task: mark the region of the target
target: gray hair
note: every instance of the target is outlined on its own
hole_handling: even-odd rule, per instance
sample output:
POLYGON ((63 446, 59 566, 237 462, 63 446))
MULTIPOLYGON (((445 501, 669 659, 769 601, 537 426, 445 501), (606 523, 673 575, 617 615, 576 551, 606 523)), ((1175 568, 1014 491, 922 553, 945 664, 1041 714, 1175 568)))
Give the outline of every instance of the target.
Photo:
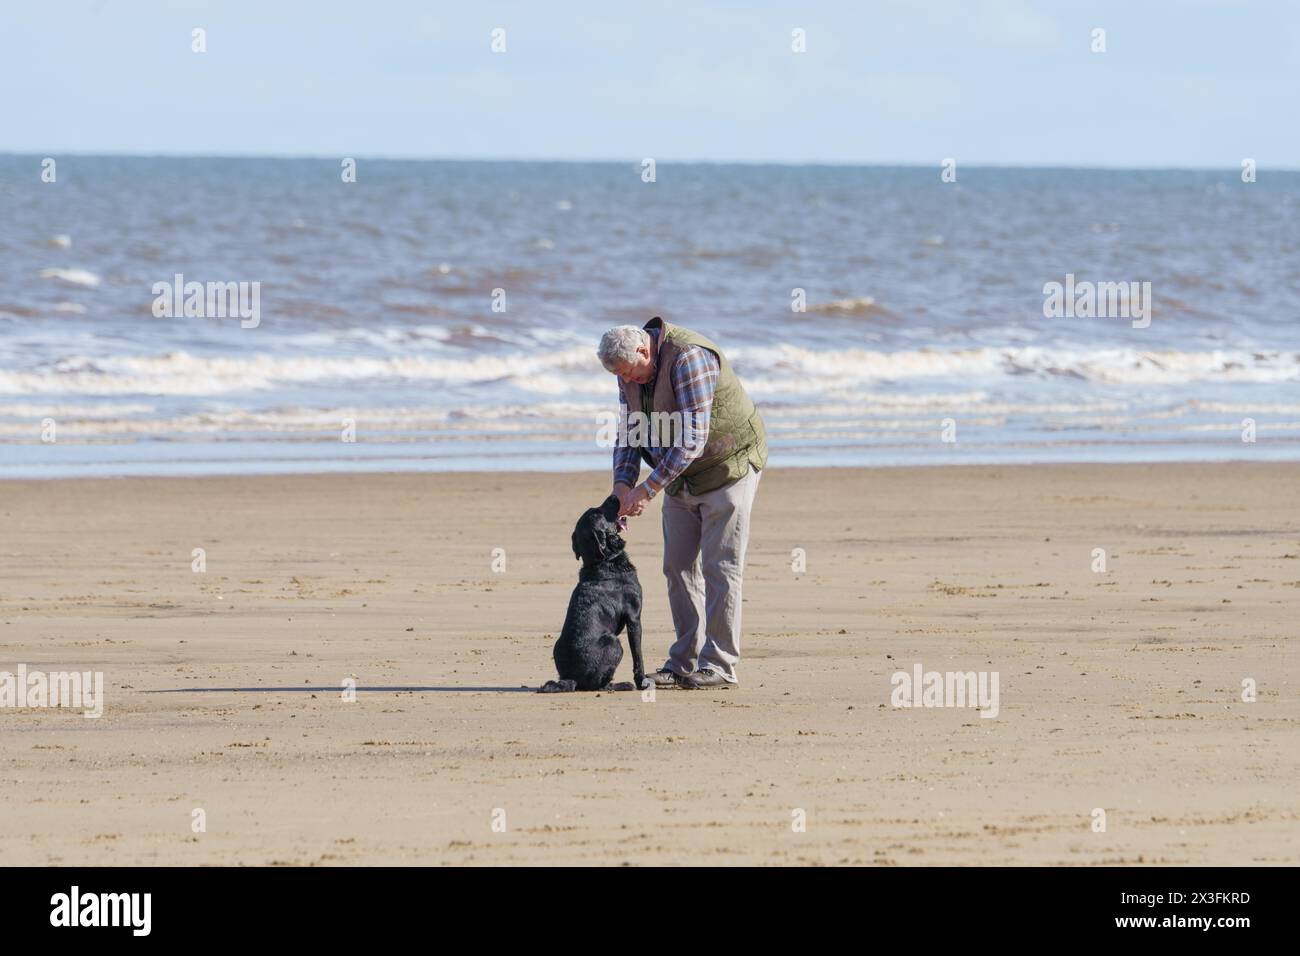
POLYGON ((641 328, 631 325, 622 325, 609 330, 602 337, 596 354, 601 363, 607 371, 614 372, 617 365, 634 363, 637 359, 637 348, 647 342, 647 333, 641 328))

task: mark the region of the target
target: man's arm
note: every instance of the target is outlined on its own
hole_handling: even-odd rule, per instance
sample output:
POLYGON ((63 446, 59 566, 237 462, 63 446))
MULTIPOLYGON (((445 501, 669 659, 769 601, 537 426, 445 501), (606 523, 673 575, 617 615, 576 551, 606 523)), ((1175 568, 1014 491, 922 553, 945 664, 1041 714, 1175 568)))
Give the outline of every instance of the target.
POLYGON ((672 370, 672 383, 678 408, 683 414, 683 421, 691 426, 691 448, 680 444, 669 448, 643 484, 648 498, 653 498, 660 490, 679 476, 701 453, 708 439, 713 398, 720 371, 720 361, 710 350, 699 346, 689 346, 682 352, 672 370))
MULTIPOLYGON (((613 492, 621 501, 636 483, 640 472, 641 459, 639 449, 633 446, 616 444, 613 453, 613 492)), ((620 416, 620 424, 627 422, 627 410, 626 397, 620 382, 619 394, 620 416)))

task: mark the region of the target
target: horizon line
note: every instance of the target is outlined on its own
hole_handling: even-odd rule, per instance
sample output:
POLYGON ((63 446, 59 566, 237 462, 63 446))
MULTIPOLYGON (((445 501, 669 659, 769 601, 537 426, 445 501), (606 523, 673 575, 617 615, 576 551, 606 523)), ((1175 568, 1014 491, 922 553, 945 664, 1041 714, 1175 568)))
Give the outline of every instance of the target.
MULTIPOLYGON (((703 166, 755 166, 903 169, 941 169, 943 159, 928 163, 916 161, 859 161, 808 159, 714 159, 658 157, 583 158, 565 157, 453 156, 361 154, 275 153, 259 154, 238 152, 226 153, 148 151, 144 152, 51 150, 43 152, 0 151, 0 157, 155 159, 317 161, 340 161, 345 158, 368 161, 427 163, 497 163, 575 165, 624 165, 639 166, 645 158, 653 158, 656 165, 703 166)), ((1017 163, 956 159, 957 168, 1137 172, 1175 171, 1180 172, 1205 172, 1240 171, 1240 161, 1235 165, 1119 165, 1073 164, 1056 161, 1017 163)), ((1295 173, 1300 171, 1300 166, 1265 166, 1256 161, 1257 171, 1295 173)))

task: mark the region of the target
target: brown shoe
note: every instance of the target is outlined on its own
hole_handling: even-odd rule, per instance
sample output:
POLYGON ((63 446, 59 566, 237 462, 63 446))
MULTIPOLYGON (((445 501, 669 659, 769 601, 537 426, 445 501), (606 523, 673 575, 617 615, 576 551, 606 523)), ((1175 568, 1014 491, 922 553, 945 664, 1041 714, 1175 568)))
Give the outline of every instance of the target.
POLYGON ((648 675, 656 687, 673 687, 677 681, 678 677, 673 671, 665 669, 660 669, 648 675))
POLYGON ((721 674, 710 668, 705 668, 688 675, 677 677, 677 685, 684 689, 694 690, 703 689, 723 689, 731 687, 731 682, 727 681, 721 674))

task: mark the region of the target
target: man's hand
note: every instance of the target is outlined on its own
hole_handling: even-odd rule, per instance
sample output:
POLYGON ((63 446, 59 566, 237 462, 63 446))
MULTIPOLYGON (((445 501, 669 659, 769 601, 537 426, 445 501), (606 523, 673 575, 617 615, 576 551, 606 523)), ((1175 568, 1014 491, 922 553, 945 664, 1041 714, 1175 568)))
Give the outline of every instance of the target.
POLYGON ((631 491, 631 487, 625 483, 619 482, 614 484, 612 494, 617 497, 620 503, 620 514, 623 514, 622 509, 626 502, 627 498, 631 491))
POLYGON ((628 493, 626 497, 621 499, 620 516, 625 516, 635 517, 641 514, 649 500, 649 496, 644 487, 639 485, 628 493))

